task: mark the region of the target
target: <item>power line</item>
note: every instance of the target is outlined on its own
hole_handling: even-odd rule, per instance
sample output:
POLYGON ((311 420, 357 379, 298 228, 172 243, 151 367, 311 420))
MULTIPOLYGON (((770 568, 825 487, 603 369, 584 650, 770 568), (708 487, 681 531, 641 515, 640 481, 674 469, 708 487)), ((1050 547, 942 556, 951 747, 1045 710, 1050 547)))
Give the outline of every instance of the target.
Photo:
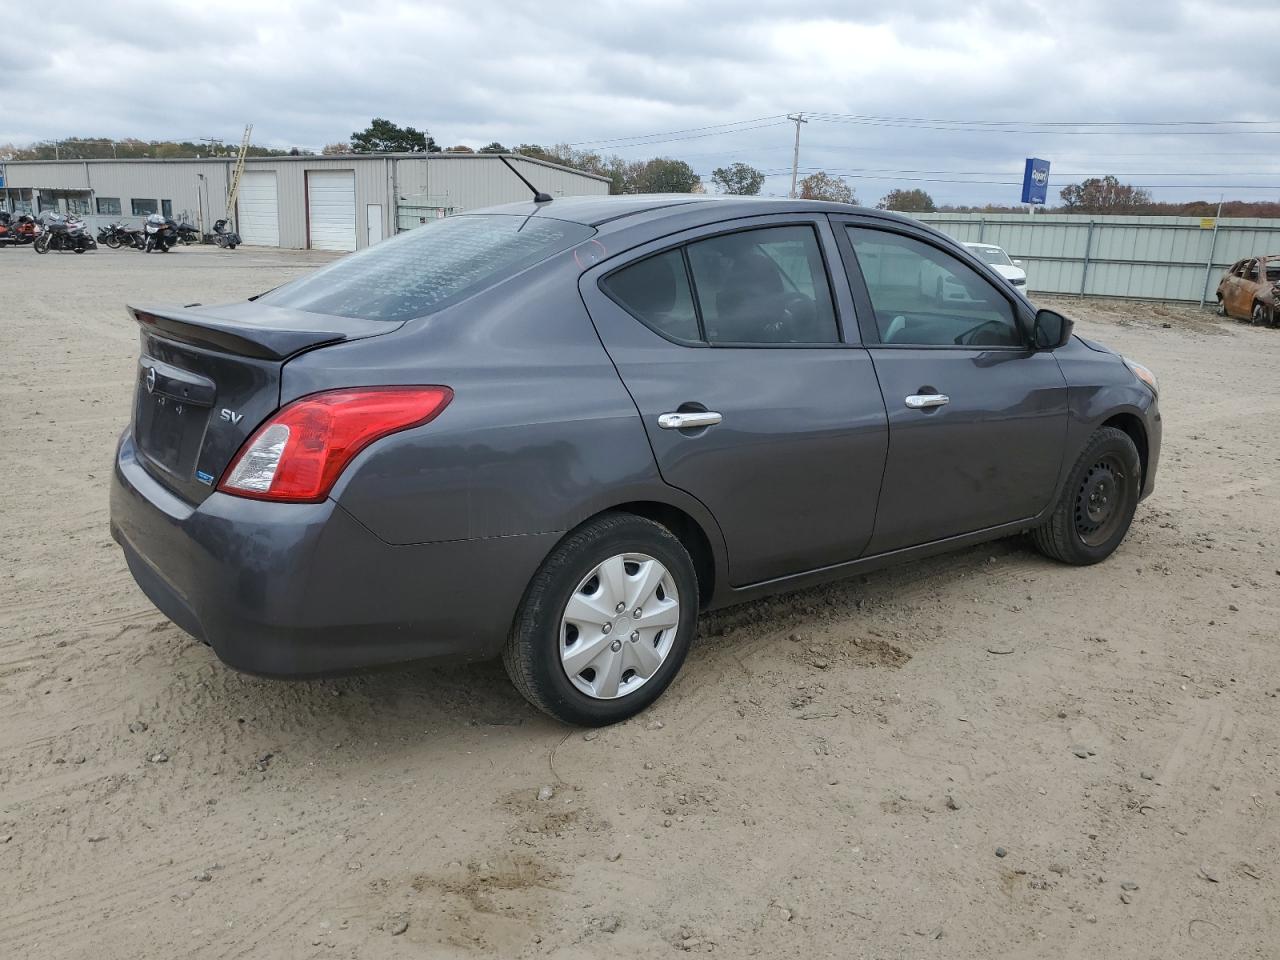
MULTIPOLYGON (((695 139, 694 137, 684 137, 679 135, 716 131, 726 133, 738 132, 738 130, 728 128, 741 128, 747 124, 761 124, 761 126, 744 127, 747 129, 760 129, 767 126, 775 126, 785 122, 785 115, 774 115, 769 116, 678 130, 611 138, 569 142, 567 146, 601 146, 618 145, 626 141, 648 140, 657 137, 669 137, 674 140, 695 139)), ((715 133, 703 134, 709 136, 718 135, 715 133)), ((629 143, 626 145, 642 145, 629 143)))
POLYGON ((981 126, 1091 127, 1108 127, 1125 126, 1148 127, 1206 126, 1253 125, 1280 125, 1280 120, 1180 120, 1158 121, 1037 121, 1015 120, 960 120, 912 117, 881 117, 877 116, 808 111, 809 116, 857 122, 902 122, 981 126))

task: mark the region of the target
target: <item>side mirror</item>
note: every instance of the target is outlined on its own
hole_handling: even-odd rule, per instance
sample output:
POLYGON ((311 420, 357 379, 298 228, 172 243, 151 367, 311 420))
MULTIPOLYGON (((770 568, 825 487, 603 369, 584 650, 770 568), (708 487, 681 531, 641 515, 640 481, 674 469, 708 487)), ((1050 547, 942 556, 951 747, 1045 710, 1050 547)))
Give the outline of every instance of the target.
POLYGON ((1013 259, 1012 262, 1013 266, 1022 267, 1024 262, 1020 259, 1013 259))
POLYGON ((1068 318, 1052 310, 1040 309, 1035 315, 1033 327, 1033 344, 1037 350, 1051 350, 1065 346, 1072 336, 1073 322, 1068 318))

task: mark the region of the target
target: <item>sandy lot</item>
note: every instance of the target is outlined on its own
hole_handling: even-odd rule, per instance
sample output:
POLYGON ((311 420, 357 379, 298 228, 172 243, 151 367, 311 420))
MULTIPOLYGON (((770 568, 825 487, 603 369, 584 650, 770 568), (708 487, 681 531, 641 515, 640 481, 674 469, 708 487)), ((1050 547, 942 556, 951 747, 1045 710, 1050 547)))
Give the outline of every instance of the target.
POLYGON ((1182 308, 1060 301, 1082 330, 1150 364, 1161 375, 1167 435, 1158 483, 1117 556, 1093 569, 1058 567, 1015 539, 709 617, 679 680, 647 716, 594 734, 566 730, 526 707, 495 665, 445 671, 416 667, 338 680, 288 684, 238 676, 158 614, 134 586, 107 531, 106 490, 114 441, 127 419, 137 336, 123 303, 231 300, 262 291, 322 261, 320 255, 247 249, 150 256, 106 250, 81 257, 0 250, 0 432, 0 923, 0 955, 6 958, 515 957, 655 957, 684 951, 771 958, 1280 957, 1280 390, 1280 335, 1182 308))

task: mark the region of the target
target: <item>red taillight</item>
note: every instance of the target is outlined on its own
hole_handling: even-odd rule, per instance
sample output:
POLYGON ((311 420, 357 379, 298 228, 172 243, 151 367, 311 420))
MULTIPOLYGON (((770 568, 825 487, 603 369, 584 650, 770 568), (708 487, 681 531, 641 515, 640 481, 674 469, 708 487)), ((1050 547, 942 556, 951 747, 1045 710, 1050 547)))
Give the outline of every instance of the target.
POLYGON ((243 446, 217 486, 221 492, 255 499, 292 502, 319 502, 325 499, 341 472, 360 451, 382 437, 432 421, 454 397, 451 388, 440 386, 345 388, 311 395, 290 403, 259 427, 243 446))

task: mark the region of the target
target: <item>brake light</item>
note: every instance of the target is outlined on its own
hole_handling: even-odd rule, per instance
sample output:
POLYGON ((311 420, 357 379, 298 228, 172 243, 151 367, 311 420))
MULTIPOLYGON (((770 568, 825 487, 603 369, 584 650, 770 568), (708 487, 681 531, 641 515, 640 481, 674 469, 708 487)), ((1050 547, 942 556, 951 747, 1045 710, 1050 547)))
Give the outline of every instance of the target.
POLYGON ((446 386, 398 386, 343 389, 310 395, 290 403, 259 427, 243 446, 217 486, 219 491, 248 498, 289 502, 322 502, 343 470, 362 449, 385 436, 430 422, 444 410, 454 393, 446 386))

